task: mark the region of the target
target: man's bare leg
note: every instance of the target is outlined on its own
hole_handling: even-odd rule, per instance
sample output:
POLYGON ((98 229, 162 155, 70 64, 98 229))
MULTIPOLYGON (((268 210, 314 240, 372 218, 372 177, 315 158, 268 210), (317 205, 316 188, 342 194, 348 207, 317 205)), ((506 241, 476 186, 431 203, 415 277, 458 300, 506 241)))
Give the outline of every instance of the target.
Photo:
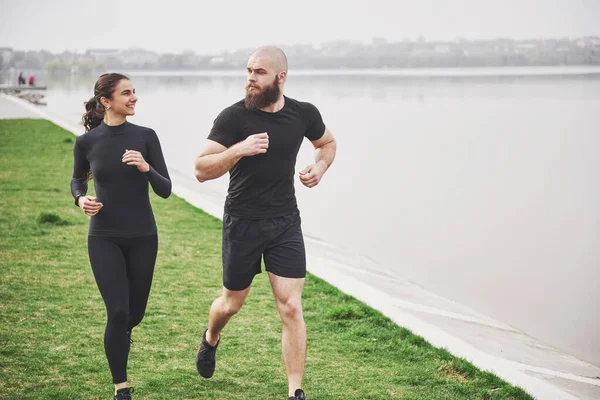
POLYGON ((196 368, 198 372, 202 377, 207 379, 212 377, 215 371, 216 365, 216 352, 220 337, 220 333, 231 317, 237 313, 241 308, 249 292, 249 287, 241 291, 233 291, 223 288, 222 295, 213 302, 209 314, 209 323, 196 357, 196 368))
POLYGON ((269 277, 277 305, 278 310, 282 321, 282 350, 288 381, 289 396, 293 396, 296 389, 302 388, 302 382, 305 364, 307 336, 305 323, 303 318, 302 307, 302 293, 305 279, 287 278, 277 276, 269 272, 269 277))
POLYGON ((222 295, 213 302, 210 309, 209 316, 208 329, 206 335, 206 340, 210 345, 215 346, 219 339, 221 332, 232 316, 236 314, 242 307, 250 290, 250 287, 240 291, 232 291, 224 287, 223 288, 222 295))

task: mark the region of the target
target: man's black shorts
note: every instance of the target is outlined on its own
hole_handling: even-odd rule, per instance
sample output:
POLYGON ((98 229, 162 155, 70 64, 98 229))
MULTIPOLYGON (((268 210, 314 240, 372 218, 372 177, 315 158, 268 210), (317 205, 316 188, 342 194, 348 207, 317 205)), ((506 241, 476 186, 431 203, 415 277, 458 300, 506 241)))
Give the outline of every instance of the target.
POLYGON ((223 285, 230 290, 242 290, 249 287, 255 275, 261 272, 261 257, 264 257, 266 270, 278 276, 292 278, 304 278, 306 274, 306 257, 299 210, 291 214, 279 217, 262 219, 244 219, 225 213, 223 219, 223 234, 222 249, 223 271, 223 285))

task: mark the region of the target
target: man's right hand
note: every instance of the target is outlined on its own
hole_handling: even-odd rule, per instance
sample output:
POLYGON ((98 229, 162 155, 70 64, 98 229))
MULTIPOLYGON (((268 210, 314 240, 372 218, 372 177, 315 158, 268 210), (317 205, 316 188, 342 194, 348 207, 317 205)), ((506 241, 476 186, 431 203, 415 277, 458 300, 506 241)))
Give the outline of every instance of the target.
POLYGON ((93 216, 97 214, 103 206, 103 204, 99 202, 96 202, 96 197, 92 196, 82 196, 78 198, 78 205, 87 216, 93 216))
POLYGON ((251 156, 266 153, 269 146, 269 141, 267 132, 262 132, 264 133, 255 134, 248 136, 244 141, 240 142, 240 148, 242 156, 251 156))

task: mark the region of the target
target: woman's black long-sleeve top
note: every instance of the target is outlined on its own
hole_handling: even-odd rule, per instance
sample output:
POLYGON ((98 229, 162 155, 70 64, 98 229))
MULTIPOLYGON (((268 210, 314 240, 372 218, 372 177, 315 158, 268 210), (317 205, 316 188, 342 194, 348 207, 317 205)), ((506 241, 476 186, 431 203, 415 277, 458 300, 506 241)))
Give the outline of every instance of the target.
POLYGON ((171 192, 171 183, 158 138, 155 132, 151 129, 126 122, 117 126, 109 126, 104 123, 77 138, 74 148, 74 165, 71 190, 76 202, 78 197, 87 195, 87 175, 90 168, 93 176, 97 200, 104 205, 97 214, 90 219, 89 236, 130 237, 148 236, 157 233, 156 225, 148 194, 148 182, 160 197, 167 198, 171 192), (150 166, 150 170, 146 173, 139 171, 137 167, 122 162, 122 157, 126 150, 138 150, 150 166))

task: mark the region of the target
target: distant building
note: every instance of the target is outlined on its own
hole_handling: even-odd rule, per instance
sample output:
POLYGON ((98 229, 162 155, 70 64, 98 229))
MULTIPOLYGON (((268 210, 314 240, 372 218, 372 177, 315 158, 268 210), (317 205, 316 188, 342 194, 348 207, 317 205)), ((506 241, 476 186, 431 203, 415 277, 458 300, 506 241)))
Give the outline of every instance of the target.
POLYGON ((600 46, 600 37, 592 36, 587 36, 589 37, 584 37, 577 40, 577 46, 581 48, 596 47, 600 46))
POLYGON ((209 65, 212 58, 212 56, 202 55, 198 55, 191 51, 184 51, 181 56, 181 66, 186 69, 196 69, 203 66, 209 65))
POLYGON ((438 54, 447 54, 451 52, 451 46, 448 44, 435 44, 434 47, 434 52, 438 54))
POLYGON ((159 63, 160 59, 160 55, 152 51, 147 50, 138 48, 134 48, 121 51, 120 56, 123 64, 128 68, 141 68, 156 67, 159 63))
POLYGON ((525 53, 537 48, 537 44, 535 43, 530 42, 527 42, 523 43, 517 43, 515 47, 515 51, 518 53, 525 53))
POLYGON ((371 42, 372 45, 375 46, 384 46, 388 44, 388 43, 387 39, 383 38, 373 38, 371 42))
POLYGON ((210 59, 209 64, 215 66, 222 65, 225 63, 225 59, 224 58, 219 56, 215 56, 210 59))
POLYGON ((106 63, 110 59, 118 57, 120 53, 120 50, 114 49, 90 49, 86 51, 85 55, 91 58, 97 62, 106 63))

